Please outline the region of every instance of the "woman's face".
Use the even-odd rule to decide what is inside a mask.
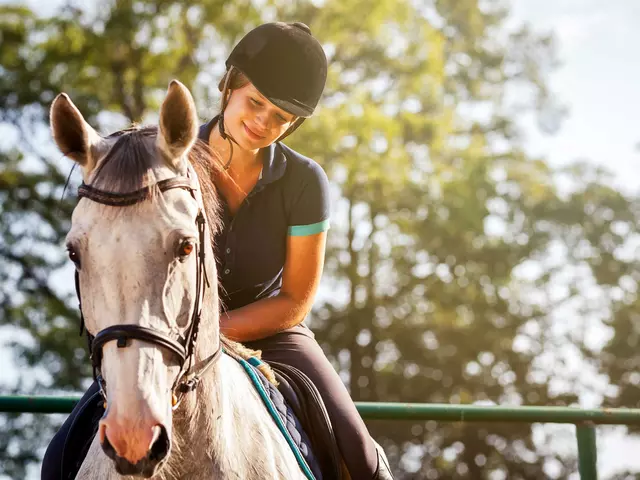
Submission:
[[[224,114],[225,128],[239,145],[248,150],[254,150],[267,147],[280,137],[295,121],[296,117],[272,104],[251,83],[231,92]]]

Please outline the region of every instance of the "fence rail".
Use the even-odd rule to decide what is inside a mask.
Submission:
[[[382,420],[429,420],[453,422],[508,422],[531,423],[551,423],[572,424],[576,426],[576,431],[580,478],[584,480],[597,480],[597,461],[595,425],[640,425],[640,409],[585,409],[570,407],[516,407],[411,403],[356,402],[357,407],[363,418]],[[11,413],[69,413],[81,397],[45,396],[0,396],[0,412]]]

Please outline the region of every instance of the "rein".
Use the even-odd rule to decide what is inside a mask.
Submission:
[[[106,401],[106,382],[101,374],[102,349],[105,344],[116,340],[118,348],[125,348],[130,344],[130,340],[134,339],[153,344],[174,354],[179,359],[180,371],[171,389],[172,395],[172,408],[177,408],[185,395],[196,388],[203,374],[212,366],[222,353],[221,343],[214,353],[194,366],[195,350],[202,315],[202,303],[206,290],[210,286],[205,267],[205,239],[206,221],[201,208],[195,219],[198,230],[199,242],[196,248],[197,261],[196,266],[196,297],[190,322],[184,336],[175,339],[158,330],[133,324],[122,324],[110,326],[100,331],[93,338],[87,330],[90,357],[92,362],[94,379],[98,384],[105,403]],[[151,197],[154,187],[162,192],[176,188],[185,189],[196,199],[195,193],[198,188],[188,176],[179,176],[161,181],[133,192],[123,194],[100,190],[84,183],[78,189],[78,199],[84,198],[100,204],[116,207],[124,207],[134,205]],[[85,322],[82,310],[78,269],[75,272],[75,283],[81,317],[80,334],[82,335],[85,329]]]

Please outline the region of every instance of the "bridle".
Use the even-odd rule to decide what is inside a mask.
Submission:
[[[102,349],[105,344],[115,340],[118,348],[125,348],[130,344],[129,340],[134,339],[153,344],[174,354],[179,359],[180,371],[171,389],[172,395],[172,405],[175,410],[185,395],[196,388],[202,376],[218,359],[222,351],[221,343],[214,353],[197,365],[193,365],[195,354],[195,348],[201,320],[202,305],[206,287],[210,287],[205,264],[205,242],[206,220],[201,208],[195,219],[200,240],[194,251],[197,257],[196,268],[196,297],[190,322],[184,336],[175,339],[158,330],[138,325],[128,324],[115,325],[105,328],[92,337],[87,330],[90,357],[92,362],[94,379],[98,384],[105,403],[106,401],[106,382],[101,374]],[[154,188],[162,192],[178,188],[187,190],[197,200],[195,193],[198,189],[187,171],[187,176],[179,176],[161,181],[133,192],[123,194],[100,190],[84,183],[78,188],[78,199],[84,198],[100,204],[116,207],[124,207],[134,205],[149,198]],[[78,297],[81,319],[80,332],[81,336],[86,328],[81,305],[79,275],[76,269],[75,278],[76,293]]]

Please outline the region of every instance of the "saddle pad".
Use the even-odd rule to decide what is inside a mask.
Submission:
[[[255,365],[261,361],[256,358],[251,358],[246,362],[244,362],[245,369],[250,368],[253,372],[260,383],[272,406],[288,433],[295,446],[299,451],[316,480],[320,480],[323,478],[321,469],[317,459],[311,447],[312,444],[308,436],[303,429],[300,421],[294,411],[288,404],[282,394],[260,371]]]
[[[301,422],[303,429],[307,434],[311,443],[314,454],[322,472],[324,478],[335,480],[342,480],[344,477],[342,469],[342,457],[338,449],[333,427],[321,396],[317,388],[305,374],[294,366],[272,361],[268,363],[273,371],[278,382],[278,389]]]

